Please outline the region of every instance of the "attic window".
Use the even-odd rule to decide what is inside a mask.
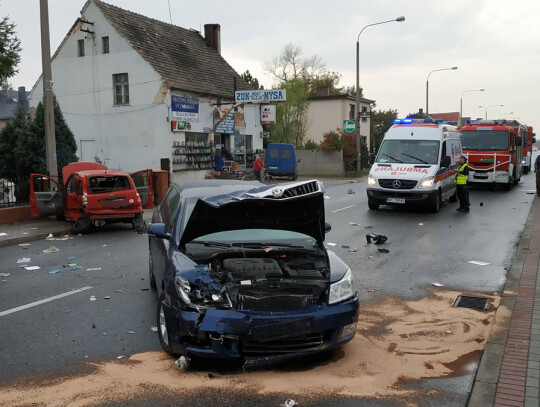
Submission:
[[[79,57],[83,57],[85,56],[85,52],[84,39],[81,39],[77,40],[77,56]]]
[[[103,38],[102,36],[102,53],[105,54],[109,53],[109,38],[108,36],[104,36]]]
[[[123,73],[121,74],[113,74],[114,105],[129,105],[129,88],[128,73]]]

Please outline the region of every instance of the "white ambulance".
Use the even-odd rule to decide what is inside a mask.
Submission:
[[[368,205],[371,210],[376,210],[381,205],[405,205],[423,207],[434,213],[438,212],[442,201],[456,201],[456,187],[454,183],[454,177],[459,165],[459,158],[462,153],[461,134],[455,125],[429,119],[395,119],[394,124],[386,133],[377,155],[371,157],[370,163],[372,167],[369,173],[367,191]]]

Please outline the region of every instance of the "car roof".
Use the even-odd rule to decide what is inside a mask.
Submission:
[[[246,191],[265,185],[257,181],[252,181],[250,182],[238,180],[228,180],[206,179],[204,180],[175,182],[171,184],[174,185],[179,189],[183,198],[201,198],[209,196],[217,195],[221,193],[227,193],[235,191]]]

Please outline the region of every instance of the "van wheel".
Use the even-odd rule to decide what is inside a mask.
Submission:
[[[73,233],[80,234],[84,234],[89,232],[91,228],[92,224],[90,218],[87,216],[83,216],[76,221],[72,228]]]
[[[378,210],[380,205],[372,201],[369,201],[368,199],[368,206],[370,210]]]
[[[429,208],[432,213],[438,213],[440,208],[441,202],[441,194],[439,191],[432,200],[432,201]]]

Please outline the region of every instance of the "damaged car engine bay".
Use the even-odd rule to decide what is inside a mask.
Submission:
[[[190,301],[204,308],[210,307],[221,309],[275,311],[297,308],[323,303],[327,297],[330,271],[327,259],[322,252],[316,253],[296,250],[294,251],[279,251],[273,254],[264,252],[264,256],[238,257],[238,253],[228,253],[219,255],[209,263],[198,267],[199,277],[192,281],[197,287],[189,287]],[[186,295],[187,285],[179,282],[177,277],[177,290],[179,284]]]

